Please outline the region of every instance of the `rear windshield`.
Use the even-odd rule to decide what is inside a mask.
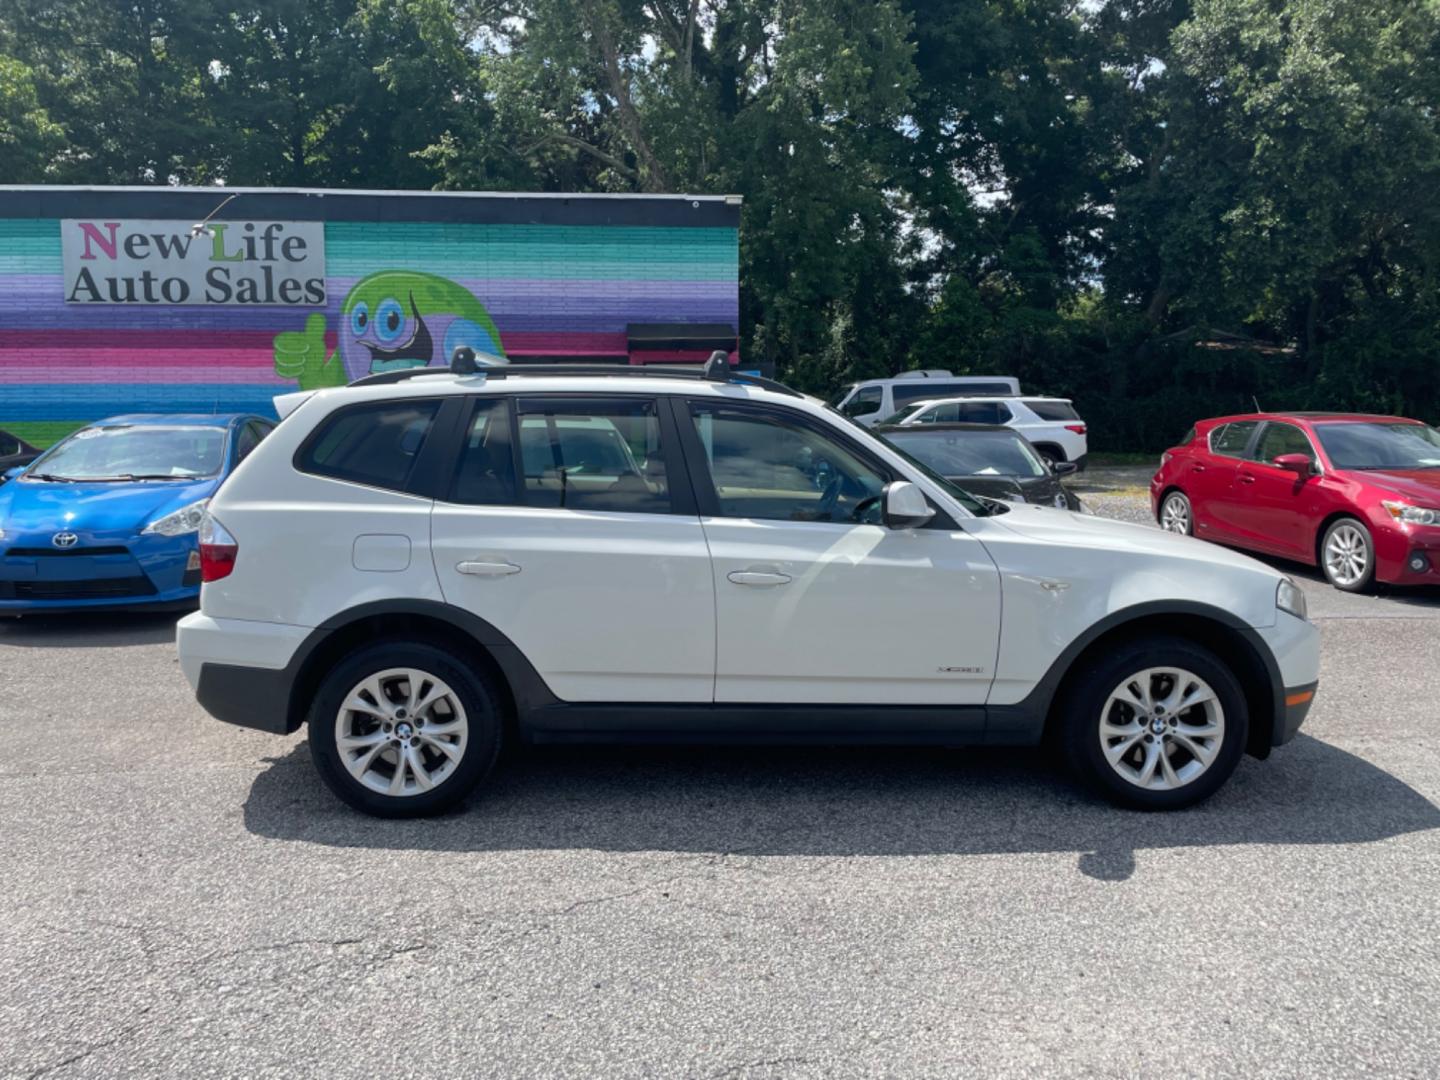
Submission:
[[[1067,401],[1025,399],[1024,404],[1041,419],[1052,421],[1071,421],[1078,420],[1079,416],[1071,404]]]
[[[982,476],[1005,476],[1038,477],[1046,475],[1048,469],[1023,438],[1010,431],[944,431],[917,427],[903,431],[888,432],[884,437],[887,441],[946,477]]]

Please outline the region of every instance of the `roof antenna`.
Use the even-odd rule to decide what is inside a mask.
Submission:
[[[731,378],[731,372],[727,351],[716,349],[710,356],[705,363],[702,374],[705,380],[720,382],[728,382]]]
[[[221,202],[201,221],[192,225],[190,231],[192,239],[201,235],[214,236],[213,232],[208,223],[231,201],[238,197],[239,191],[231,194]]]
[[[1264,411],[1259,404],[1258,399],[1255,395],[1252,394],[1252,403],[1254,404],[1255,412],[1260,413],[1264,412]]]

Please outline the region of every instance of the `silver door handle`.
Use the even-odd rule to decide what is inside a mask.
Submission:
[[[762,587],[784,585],[793,579],[788,575],[776,572],[754,571],[734,571],[727,575],[729,581],[741,585]]]
[[[521,572],[521,567],[507,561],[463,561],[457,564],[456,569],[459,573],[477,576],[504,576]]]

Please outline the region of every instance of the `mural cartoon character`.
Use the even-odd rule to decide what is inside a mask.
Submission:
[[[274,340],[275,371],[283,378],[296,379],[302,391],[342,385],[369,374],[432,365],[448,365],[456,347],[466,346],[504,362],[499,333],[484,306],[470,291],[447,279],[416,271],[383,271],[360,280],[348,294],[341,308],[337,350],[326,353],[324,314],[310,314],[303,330],[279,333]]]

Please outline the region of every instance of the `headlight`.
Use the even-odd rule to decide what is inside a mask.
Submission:
[[[1440,509],[1425,508],[1412,505],[1404,502],[1387,500],[1381,502],[1384,509],[1397,521],[1408,524],[1429,525],[1440,525]]]
[[[153,521],[142,530],[143,534],[155,534],[171,537],[189,534],[197,532],[203,519],[208,499],[202,499]]]
[[[1279,609],[1287,612],[1301,619],[1307,619],[1307,603],[1305,595],[1299,587],[1289,578],[1284,578],[1278,584],[1276,598],[1276,604]]]

